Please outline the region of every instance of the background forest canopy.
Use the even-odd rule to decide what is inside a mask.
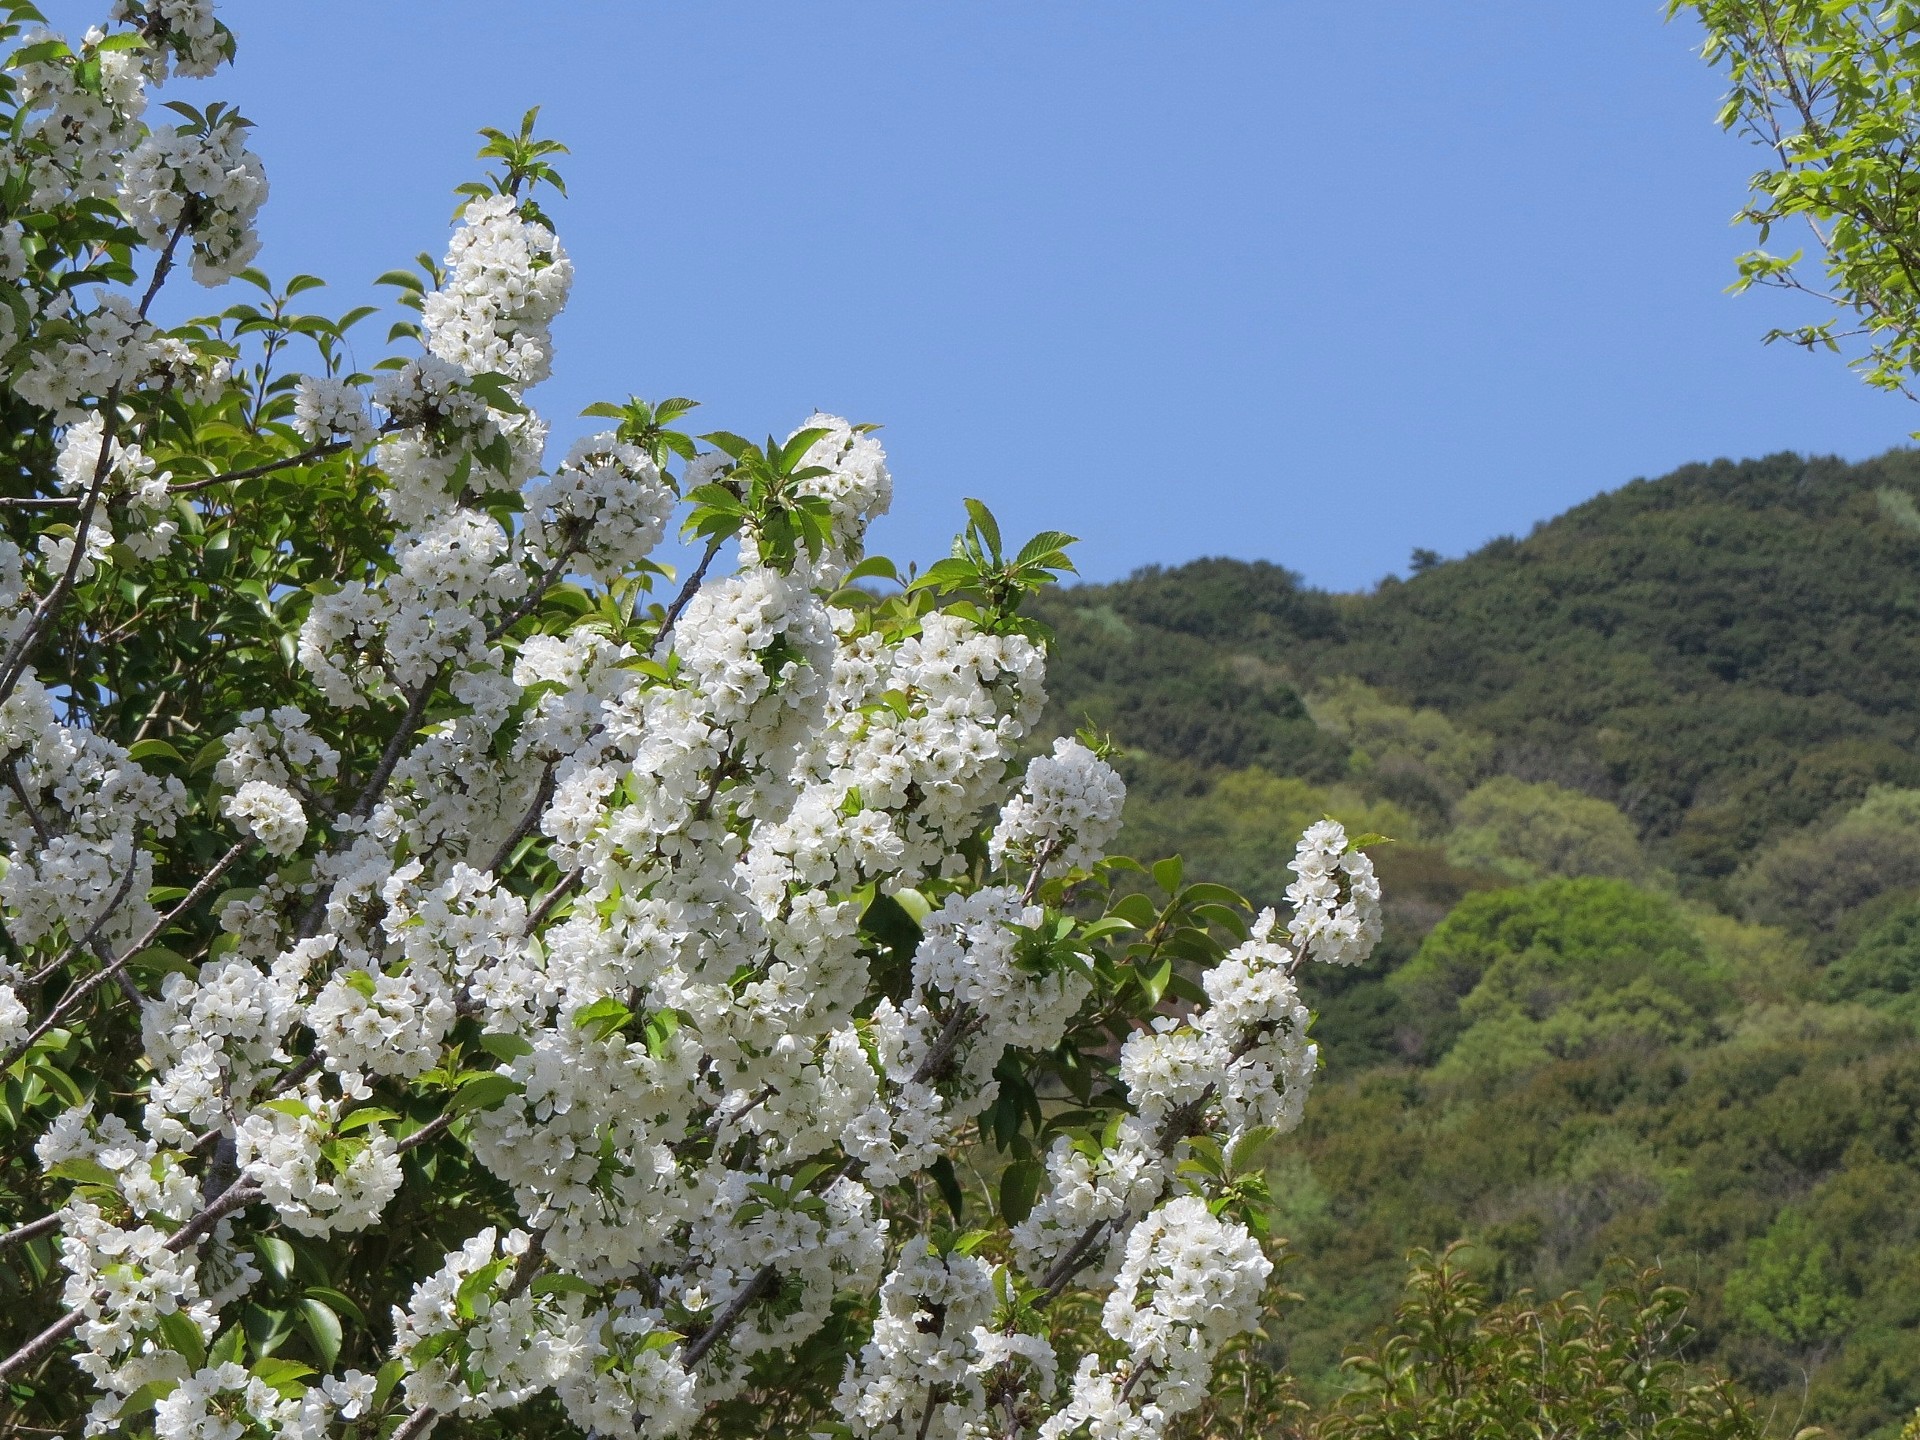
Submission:
[[[1053,724],[1101,726],[1118,740],[1130,788],[1124,849],[1172,854],[1262,903],[1280,898],[1290,835],[1325,813],[1398,842],[1377,852],[1389,912],[1387,940],[1362,972],[1313,978],[1327,1080],[1275,1171],[1276,1223],[1303,1258],[1288,1280],[1304,1297],[1276,1334],[1310,1394],[1343,1388],[1339,1359],[1390,1314],[1408,1248],[1473,1239],[1471,1264],[1495,1295],[1597,1285],[1609,1255],[1654,1260],[1694,1293],[1704,1352],[1794,1415],[1843,1435],[1893,1434],[1920,1398],[1920,733],[1920,453],[1897,451],[1862,465],[1783,455],[1641,479],[1535,528],[1363,594],[1325,594],[1273,564],[1207,560],[1050,595],[1044,615],[1060,634],[1050,683]]]

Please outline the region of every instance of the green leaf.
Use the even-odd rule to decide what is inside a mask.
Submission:
[[[698,437],[737,461],[750,454],[758,454],[757,447],[743,437],[731,432],[715,431]]]
[[[1018,1225],[1026,1219],[1033,1209],[1046,1174],[1044,1163],[1034,1159],[1024,1159],[1011,1162],[1002,1173],[999,1189],[1001,1215],[1008,1225]]]
[[[278,1281],[284,1283],[291,1278],[294,1272],[296,1257],[293,1247],[283,1239],[270,1235],[258,1235],[253,1242],[253,1248],[264,1269]]]
[[[1051,556],[1057,556],[1064,560],[1063,552],[1066,546],[1077,543],[1078,537],[1059,531],[1043,531],[1036,535],[1025,544],[1015,558],[1016,565],[1033,565]]]
[[[367,1325],[367,1319],[359,1304],[343,1293],[330,1287],[309,1286],[305,1292],[307,1296],[319,1301],[338,1314],[344,1315],[362,1328]]]
[[[616,998],[606,997],[576,1011],[573,1017],[573,1024],[577,1028],[589,1031],[595,1040],[603,1040],[620,1030],[635,1017],[631,1008]]]
[[[135,973],[150,978],[159,978],[171,973],[193,974],[195,968],[187,959],[168,947],[162,946],[153,946],[139,952],[127,960],[127,967]]]
[[[934,563],[909,586],[909,590],[960,588],[978,583],[982,578],[979,566],[966,558],[950,557]]]
[[[335,1128],[338,1134],[347,1134],[373,1124],[401,1118],[396,1111],[375,1106],[368,1106],[359,1108],[342,1117]]]
[[[406,1361],[396,1357],[383,1364],[377,1373],[372,1409],[376,1414],[383,1408],[387,1400],[406,1373]]]
[[[942,1156],[927,1167],[927,1172],[933,1180],[956,1223],[962,1219],[964,1204],[964,1195],[950,1157]]]
[[[178,1386],[180,1382],[176,1380],[161,1380],[146,1383],[131,1393],[123,1403],[117,1413],[117,1418],[123,1422],[131,1421],[151,1411],[159,1401],[170,1395]]]
[[[47,1173],[54,1177],[84,1184],[116,1188],[118,1184],[117,1174],[90,1157],[76,1157],[57,1163]]]
[[[338,1315],[326,1303],[309,1295],[301,1299],[298,1308],[300,1321],[324,1370],[331,1370],[338,1358],[343,1342],[343,1330]]]
[[[923,927],[933,912],[933,906],[919,890],[909,887],[904,887],[893,892],[891,897],[907,914],[917,926]]]
[[[195,1371],[205,1365],[207,1358],[206,1344],[198,1326],[186,1313],[177,1310],[159,1317],[159,1330],[168,1347],[184,1357]]]
[[[523,1093],[525,1087],[508,1077],[494,1072],[477,1077],[462,1084],[455,1094],[449,1106],[450,1113],[458,1114],[494,1108],[512,1096]]]
[[[245,1353],[246,1337],[242,1327],[234,1324],[217,1337],[208,1355],[208,1364],[216,1366],[239,1361]]]
[[[486,1052],[502,1062],[508,1062],[532,1052],[532,1044],[520,1036],[488,1032],[478,1036],[478,1043]]]
[[[456,1297],[456,1306],[462,1317],[471,1317],[478,1312],[477,1303],[482,1296],[490,1295],[498,1280],[513,1263],[503,1258],[495,1260],[466,1276],[459,1286]]]
[[[7,62],[8,68],[16,70],[29,65],[42,64],[54,60],[71,57],[72,53],[65,41],[55,38],[28,45],[15,52]]]
[[[299,1362],[282,1358],[268,1357],[255,1361],[251,1373],[284,1399],[298,1399],[306,1388],[299,1382],[317,1373],[313,1368]]]
[[[964,503],[973,527],[978,530],[986,542],[989,553],[997,559],[1001,550],[1001,536],[997,521],[986,505],[977,499],[967,498]]]
[[[1224,885],[1208,882],[1196,882],[1182,890],[1182,899],[1184,903],[1195,906],[1213,904],[1245,909],[1251,908],[1247,900],[1237,892]]]
[[[1172,959],[1164,958],[1149,971],[1136,973],[1148,1007],[1158,1007],[1172,974]]]
[[[865,578],[882,578],[900,584],[901,578],[894,562],[885,556],[870,556],[857,564],[849,571],[842,583],[849,586]]]

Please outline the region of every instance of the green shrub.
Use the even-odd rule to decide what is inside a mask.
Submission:
[[[1619,1278],[1596,1302],[1578,1292],[1540,1303],[1525,1292],[1495,1307],[1450,1250],[1438,1258],[1416,1251],[1406,1298],[1396,1312],[1393,1332],[1377,1348],[1347,1361],[1359,1382],[1316,1427],[1318,1440],[1516,1440],[1526,1437],[1617,1437],[1621,1440],[1755,1440],[1766,1432],[1752,1408],[1724,1378],[1685,1365],[1687,1295],[1651,1271]]]

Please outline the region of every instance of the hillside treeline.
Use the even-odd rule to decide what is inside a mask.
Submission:
[[[1272,1172],[1278,1226],[1301,1256],[1288,1281],[1301,1296],[1273,1341],[1310,1396],[1327,1398],[1352,1381],[1341,1357],[1377,1334],[1399,1298],[1407,1251],[1472,1240],[1468,1263],[1494,1297],[1601,1286],[1610,1258],[1653,1264],[1694,1293],[1695,1351],[1770,1402],[1779,1418],[1849,1436],[1893,1436],[1920,1401],[1920,568],[1920,454],[1901,451],[1861,465],[1789,456],[1693,467],[1602,496],[1544,525],[1356,596],[1320,593],[1276,565],[1208,560],[1055,595],[1046,615],[1060,637],[1050,685],[1057,729],[1093,724],[1118,742],[1132,790],[1124,849],[1183,854],[1192,870],[1277,902],[1293,837],[1324,813],[1396,841],[1377,852],[1391,907],[1388,941],[1364,971],[1312,975],[1326,1076]]]

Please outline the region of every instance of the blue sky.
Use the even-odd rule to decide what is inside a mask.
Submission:
[[[263,265],[326,275],[342,309],[381,271],[444,245],[452,185],[473,173],[474,130],[541,103],[543,128],[572,147],[557,221],[579,269],[553,380],[533,395],[565,438],[593,398],[683,393],[703,400],[705,428],[784,433],[816,406],[884,425],[898,494],[877,546],[904,560],[942,554],[968,494],[992,504],[1009,530],[1070,529],[1090,579],[1211,554],[1272,559],[1336,589],[1367,587],[1424,545],[1454,556],[1633,478],[1695,460],[1789,449],[1863,457],[1903,442],[1920,415],[1861,386],[1837,359],[1759,344],[1762,332],[1803,314],[1783,297],[1724,295],[1744,234],[1728,227],[1759,154],[1712,125],[1721,84],[1657,2],[1332,5],[1284,0],[867,0],[495,3],[491,0],[226,0],[240,63],[200,92],[239,101],[272,181]]]

